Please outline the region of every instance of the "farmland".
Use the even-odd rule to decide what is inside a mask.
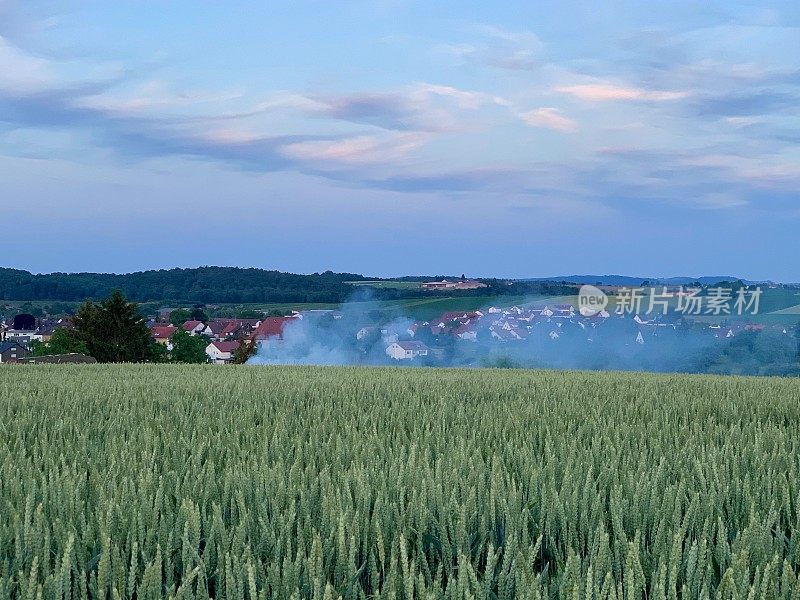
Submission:
[[[96,366],[6,366],[0,374],[0,599],[164,598],[496,598],[788,598],[800,595],[800,385],[797,380],[539,371],[267,367]]]

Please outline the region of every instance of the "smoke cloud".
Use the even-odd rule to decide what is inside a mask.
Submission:
[[[663,372],[766,374],[795,374],[797,368],[796,343],[791,331],[777,327],[761,329],[743,323],[732,325],[688,322],[675,313],[646,319],[606,313],[587,318],[565,305],[535,298],[514,306],[487,306],[477,311],[451,311],[430,319],[415,319],[398,311],[388,312],[362,294],[335,311],[305,311],[286,321],[282,335],[259,341],[259,351],[248,364],[295,365],[389,365],[423,367],[512,367],[599,370],[633,370]]]

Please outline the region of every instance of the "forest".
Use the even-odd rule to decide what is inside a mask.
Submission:
[[[326,272],[310,274],[295,274],[263,269],[208,266],[198,268],[155,270],[123,274],[87,273],[66,273],[34,274],[23,270],[0,268],[0,300],[17,300],[82,301],[86,299],[103,299],[118,289],[129,299],[139,302],[178,301],[204,303],[275,303],[286,302],[309,303],[337,303],[346,301],[355,294],[368,295],[378,301],[441,295],[456,296],[528,294],[556,295],[574,293],[574,286],[548,282],[510,282],[494,279],[482,280],[489,286],[484,289],[440,292],[362,285],[357,288],[349,282],[382,280],[357,274]]]

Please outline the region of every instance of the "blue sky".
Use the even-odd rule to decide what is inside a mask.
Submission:
[[[265,267],[300,272],[335,270],[380,275],[460,273],[517,277],[583,273],[620,273],[651,276],[717,274],[800,282],[800,6],[795,2],[416,2],[411,0],[254,2],[0,0],[0,206],[5,227],[0,240],[0,264],[37,271],[116,271],[209,264]]]

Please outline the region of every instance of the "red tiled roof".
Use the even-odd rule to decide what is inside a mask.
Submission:
[[[265,340],[274,337],[278,337],[279,339],[283,339],[284,326],[289,322],[294,321],[294,317],[266,317],[255,331],[254,336],[256,340]]]
[[[176,326],[168,325],[166,326],[155,326],[151,327],[151,336],[155,339],[168,339],[178,330]]]
[[[220,352],[227,353],[233,352],[240,346],[240,342],[236,341],[217,341],[212,343]]]
[[[183,325],[183,329],[188,332],[192,331],[197,327],[203,324],[201,321],[193,320],[189,320],[191,321],[186,321]]]

